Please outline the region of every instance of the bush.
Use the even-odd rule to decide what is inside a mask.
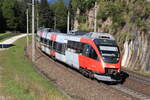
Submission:
[[[81,23],[79,27],[78,28],[78,29],[86,31],[93,31],[93,29],[92,28],[88,28],[87,24]]]
[[[79,23],[86,23],[87,17],[85,16],[80,16],[77,18]]]
[[[109,17],[111,17],[113,22],[113,24],[112,28],[116,29],[124,26],[125,25],[124,12],[125,7],[124,7],[122,3],[114,2],[110,1],[108,2],[100,2],[100,6],[98,12],[97,18],[100,19],[102,19],[104,21]]]

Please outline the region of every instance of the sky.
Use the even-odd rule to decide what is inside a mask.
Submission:
[[[47,0],[52,3],[58,0]],[[69,0],[64,0],[65,4],[68,4]]]
[[[47,0],[50,2],[54,2],[58,0],[56,0]]]

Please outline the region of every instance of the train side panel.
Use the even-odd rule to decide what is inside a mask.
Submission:
[[[67,43],[66,37],[61,35],[58,35],[56,39],[56,42],[59,43],[66,45]],[[55,58],[58,60],[59,60],[66,63],[66,58],[65,54],[63,54],[56,52]],[[63,48],[64,48],[64,47],[63,46]]]
[[[73,67],[77,69],[79,69],[79,57],[77,53],[75,53],[75,50],[67,48],[65,53],[66,57],[66,63]],[[70,41],[75,41],[79,42],[80,40],[80,38],[74,37],[67,37],[68,42],[69,41],[72,40]]]

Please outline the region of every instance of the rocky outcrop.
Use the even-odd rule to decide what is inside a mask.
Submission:
[[[79,25],[77,18],[78,18],[80,13],[80,9],[77,9],[75,18],[74,23],[73,29],[74,27],[74,29],[78,29]]]
[[[127,67],[133,70],[137,71],[150,72],[150,34],[147,33],[147,34],[142,33],[138,32],[134,40],[126,40],[124,44],[124,51],[122,61],[122,65],[123,67]]]

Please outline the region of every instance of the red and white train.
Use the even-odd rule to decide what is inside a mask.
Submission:
[[[69,65],[69,66],[74,68],[78,70],[84,74],[85,75],[91,78],[95,78],[99,80],[106,81],[115,81],[120,82],[121,80],[120,69],[121,71],[121,59],[119,49],[113,36],[107,33],[100,33],[92,32],[88,32],[85,34],[65,34],[58,32],[50,32],[53,30],[46,28],[44,29],[42,29],[37,32],[37,38],[39,47],[42,51],[56,59]]]

